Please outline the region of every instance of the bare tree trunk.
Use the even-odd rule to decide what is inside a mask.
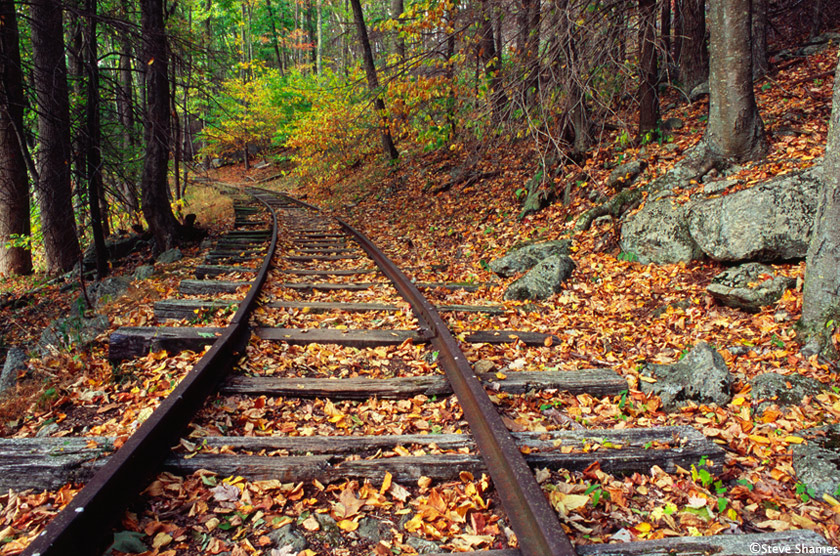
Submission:
[[[657,88],[658,75],[657,66],[656,37],[656,0],[638,0],[639,14],[639,27],[638,42],[639,46],[640,74],[638,95],[639,109],[639,137],[643,138],[647,133],[655,129],[660,116]]]
[[[132,63],[132,48],[127,36],[123,36],[120,43],[119,66],[119,83],[116,93],[117,110],[122,134],[122,148],[125,157],[133,155],[138,144],[135,123],[135,106],[134,81]],[[126,204],[126,209],[134,216],[140,212],[140,206],[138,200],[138,191],[133,170],[121,181],[120,190]]]
[[[840,62],[838,62],[835,77],[834,94],[823,171],[823,181],[819,203],[806,260],[806,273],[803,294],[802,316],[798,326],[806,341],[803,351],[807,354],[822,353],[837,359],[837,346],[832,345],[831,337],[840,327],[840,230]]]
[[[323,30],[322,19],[322,0],[317,0],[316,22],[317,34],[317,41],[316,50],[317,54],[316,59],[316,70],[319,75],[322,73]]]
[[[22,240],[30,235],[29,202],[28,182],[23,150],[23,122],[24,100],[19,43],[19,34],[14,3],[10,0],[0,0],[0,97],[0,275],[24,275],[32,272],[31,250],[21,245],[6,247],[13,234]]]
[[[680,39],[675,54],[680,73],[680,80],[687,95],[696,87],[709,79],[709,54],[706,42],[706,31],[705,0],[680,0],[682,10],[679,12],[680,30]],[[718,3],[721,0],[713,0]]]
[[[751,32],[753,75],[753,79],[756,80],[766,75],[769,70],[769,63],[767,47],[768,5],[766,0],[752,0],[752,15]]]
[[[157,251],[165,251],[177,245],[178,224],[172,212],[167,193],[168,189],[167,176],[171,132],[167,49],[162,0],[141,0],[141,22],[143,41],[143,58],[142,63],[146,68],[146,85],[147,107],[144,124],[144,137],[146,144],[146,149],[141,182],[143,213],[155,239]]]
[[[766,154],[768,147],[761,118],[756,105],[753,87],[750,38],[751,30],[750,0],[713,0],[711,4],[709,26],[711,31],[710,84],[710,101],[708,125],[705,136],[706,143],[715,158],[735,162],[758,159]]]
[[[374,97],[374,106],[380,118],[380,128],[381,140],[384,152],[390,159],[395,160],[399,158],[399,154],[395,146],[391,135],[389,122],[384,101],[379,91],[379,85],[369,40],[362,10],[359,0],[350,0],[362,49],[366,74],[368,85]]]
[[[493,11],[490,0],[482,0],[480,10],[478,14],[480,27],[478,45],[479,58],[489,85],[489,95],[492,113],[494,121],[499,122],[505,119],[504,109],[508,101],[499,72],[499,54],[496,50],[493,22]]]
[[[391,0],[390,5],[391,18],[396,21],[399,22],[401,16],[404,11],[404,4],[403,0]],[[401,62],[405,64],[406,58],[406,51],[405,40],[399,36],[399,30],[395,43],[396,50]]]
[[[813,3],[811,25],[809,34],[810,38],[814,38],[820,34],[822,30],[824,4],[824,0],[814,0]]]
[[[96,0],[86,0],[88,15],[86,38],[87,99],[86,104],[86,138],[85,142],[86,150],[88,200],[91,219],[91,227],[94,243],[97,274],[100,279],[108,275],[108,255],[103,232],[103,218],[100,205],[100,200],[103,193],[100,143],[101,133],[99,106],[99,80],[98,49],[96,33]]]
[[[41,214],[47,272],[51,274],[69,271],[79,260],[80,250],[76,232],[72,200],[70,166],[72,154],[71,147],[68,89],[63,37],[61,4],[56,0],[31,0],[30,7],[34,78],[39,116],[38,125],[40,147],[38,152],[39,166],[39,177],[36,188]]]

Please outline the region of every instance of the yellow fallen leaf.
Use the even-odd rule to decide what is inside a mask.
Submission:
[[[748,438],[753,441],[760,444],[770,444],[771,442],[769,438],[763,436],[752,434],[748,436]]]
[[[172,542],[172,537],[168,534],[164,532],[159,532],[154,538],[152,542],[152,548],[157,549],[167,545]]]
[[[343,519],[338,522],[338,527],[345,531],[350,532],[355,531],[359,526],[358,522],[348,519]]]
[[[496,376],[497,379],[502,380],[506,379],[507,377],[504,373],[500,372],[497,372],[495,376]]]
[[[382,485],[379,492],[384,495],[387,492],[391,485],[392,480],[392,476],[390,472],[386,472]]]
[[[840,502],[836,499],[827,493],[822,496],[823,500],[833,506],[840,506]]]
[[[657,381],[655,378],[642,375],[643,376],[639,376],[639,380],[649,383],[656,383]]]
[[[784,441],[788,442],[789,443],[800,444],[804,442],[804,439],[800,437],[789,435],[785,437],[784,436]]]

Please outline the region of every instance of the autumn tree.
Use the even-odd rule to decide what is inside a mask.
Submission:
[[[163,251],[172,248],[177,244],[179,226],[169,203],[167,178],[171,132],[167,40],[164,22],[163,0],[141,0],[141,23],[143,42],[142,66],[146,69],[146,110],[144,122],[145,155],[141,181],[142,211],[156,242],[156,250]]]
[[[39,174],[35,186],[40,209],[47,272],[51,274],[70,270],[80,259],[80,250],[75,227],[71,188],[71,142],[67,72],[65,59],[62,8],[59,0],[32,0],[30,4],[31,26],[31,38],[33,53],[33,73],[38,111],[38,158]]]
[[[806,260],[806,270],[803,294],[802,315],[798,325],[806,341],[804,349],[806,353],[825,353],[836,359],[838,355],[831,342],[831,335],[840,329],[840,243],[840,61],[838,61],[835,76],[833,102],[823,170],[823,178],[818,207]]]
[[[0,0],[0,274],[27,274],[32,271],[31,251],[23,243],[30,234],[29,196],[27,174],[23,152],[24,145],[23,124],[24,98],[19,43],[19,35],[14,3],[10,0]],[[16,237],[20,243],[16,245],[10,242]]]

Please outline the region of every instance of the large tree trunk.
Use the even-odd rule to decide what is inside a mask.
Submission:
[[[656,36],[656,0],[638,0],[639,14],[639,32],[638,36],[639,48],[640,71],[638,97],[639,107],[639,138],[643,138],[647,133],[652,131],[656,128],[660,115],[657,87],[658,76],[657,65]]]
[[[279,45],[279,41],[271,0],[266,0],[266,7],[268,12],[272,35],[272,43],[275,54],[277,66],[282,76],[283,74],[283,62]]]
[[[23,239],[30,234],[28,183],[23,148],[23,120],[24,100],[19,43],[19,35],[14,4],[12,0],[0,0],[0,86],[0,275],[25,275],[32,271],[31,251],[22,245],[7,248],[7,243],[13,234]]]
[[[768,147],[761,118],[756,105],[753,87],[752,69],[750,0],[711,0],[709,26],[711,31],[710,66],[710,102],[708,124],[705,137],[707,145],[715,158],[731,162],[738,162],[757,159],[765,155]]]
[[[79,261],[80,251],[75,226],[70,179],[71,145],[67,73],[63,40],[61,3],[56,0],[31,0],[30,5],[34,79],[39,114],[38,121],[39,149],[38,155],[39,177],[36,188],[40,208],[45,250],[46,270],[51,274],[68,271]]]
[[[374,106],[381,120],[380,124],[381,140],[384,152],[391,160],[396,160],[399,156],[391,135],[389,123],[385,105],[379,90],[379,84],[363,14],[359,0],[350,0],[362,50],[368,85],[374,97]]]
[[[87,188],[96,263],[97,274],[100,279],[108,275],[108,255],[103,233],[103,216],[100,205],[103,192],[100,142],[101,134],[99,107],[99,73],[96,30],[96,0],[86,0],[88,16],[86,39],[87,98],[86,103],[86,134]]]
[[[538,96],[539,78],[539,53],[541,18],[541,0],[520,0],[520,12],[518,16],[519,22],[519,32],[517,49],[520,68],[521,94],[524,104],[531,104],[535,102]]]
[[[696,87],[709,79],[709,55],[706,40],[705,0],[680,0],[679,4],[680,8],[677,13],[677,29],[675,49],[675,58],[678,64],[680,80],[686,94]],[[721,0],[712,0],[716,2]]]
[[[823,184],[807,257],[803,299],[802,317],[799,324],[806,341],[804,351],[809,354],[822,352],[836,359],[838,354],[831,342],[831,335],[840,328],[840,245],[840,62],[838,62],[835,77],[833,104],[823,171]]]
[[[164,251],[176,246],[177,240],[178,224],[172,212],[168,197],[168,169],[170,130],[168,62],[162,0],[141,0],[141,23],[143,39],[143,54],[142,65],[146,67],[146,111],[144,125],[144,135],[146,146],[141,184],[143,213],[155,239],[156,250]]]

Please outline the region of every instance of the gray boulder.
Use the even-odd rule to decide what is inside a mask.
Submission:
[[[499,276],[505,277],[509,277],[534,267],[537,263],[550,256],[555,255],[568,255],[570,251],[571,240],[556,240],[528,245],[510,252],[504,256],[489,263],[490,269]]]
[[[641,160],[635,160],[618,166],[612,171],[607,180],[607,185],[618,190],[623,189],[631,185],[646,167],[647,163]]]
[[[727,178],[710,181],[704,185],[703,194],[707,196],[715,195],[739,184],[741,180],[733,178]]]
[[[768,181],[760,185],[723,197],[699,201],[689,208],[687,218],[690,235],[706,255],[718,261],[732,262],[785,260],[804,258],[807,252],[812,224],[816,210],[822,170],[820,165],[802,171],[790,173]]]
[[[779,300],[787,289],[794,287],[796,283],[795,279],[780,275],[774,276],[773,269],[759,263],[749,263],[726,270],[714,277],[711,284],[707,287],[707,292],[724,305],[744,310],[750,312],[759,312],[761,308],[772,304]]]
[[[0,376],[0,394],[14,387],[17,381],[18,372],[26,368],[26,363],[29,358],[25,351],[16,347],[12,347],[7,351],[6,358]]]
[[[673,202],[667,196],[646,203],[640,211],[628,218],[622,226],[620,244],[622,251],[635,255],[641,263],[646,264],[651,262],[661,264],[692,260],[702,258],[702,252],[690,235],[686,220],[686,207]]]
[[[562,290],[562,284],[571,274],[575,268],[575,263],[567,255],[553,255],[540,262],[521,278],[510,285],[503,295],[505,300],[540,300],[545,299]]]
[[[793,446],[792,455],[793,468],[799,480],[812,490],[815,497],[821,500],[824,494],[837,497],[840,486],[840,459],[837,454],[840,449],[840,424],[834,424],[802,431],[801,435],[806,438],[808,442]]]
[[[689,401],[705,404],[714,403],[722,406],[731,400],[732,375],[721,355],[707,343],[700,343],[687,353],[683,359],[670,365],[646,364],[642,371],[642,376],[653,378],[655,382],[640,381],[640,388],[642,392],[659,395],[665,410],[675,410]]]
[[[770,372],[758,375],[750,381],[752,400],[757,401],[770,401],[782,405],[799,405],[806,396],[815,396],[826,389],[825,385],[815,379],[798,374],[783,375],[778,373]]]
[[[156,262],[163,264],[167,264],[176,262],[182,259],[183,255],[179,248],[173,248],[162,253],[156,258]]]
[[[38,351],[45,356],[53,351],[68,349],[74,345],[82,346],[90,343],[101,333],[108,329],[110,325],[107,316],[97,315],[91,318],[76,316],[61,318],[54,321],[43,330],[37,346]]]

